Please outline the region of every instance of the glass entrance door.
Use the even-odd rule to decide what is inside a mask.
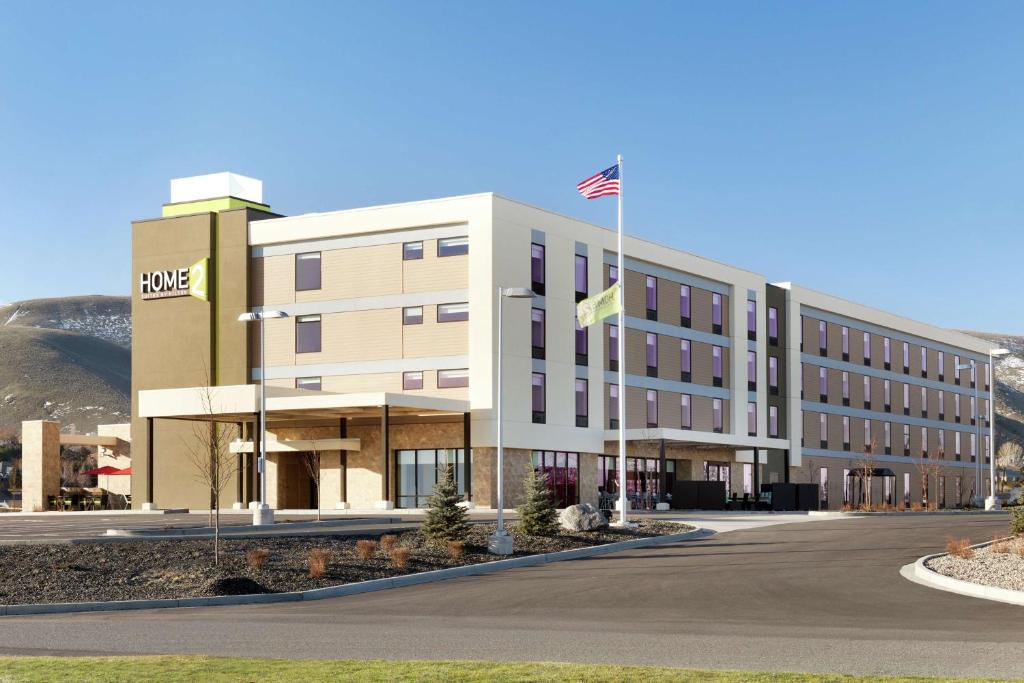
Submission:
[[[463,477],[464,467],[464,449],[417,449],[415,450],[399,450],[395,452],[395,470],[397,499],[396,503],[398,508],[426,508],[429,497],[433,494],[436,484],[443,479],[448,468],[454,468],[454,476],[458,493],[464,497],[465,493]]]

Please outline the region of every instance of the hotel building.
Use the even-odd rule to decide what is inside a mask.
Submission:
[[[889,471],[875,481],[874,502],[919,502],[925,475],[932,498],[951,508],[974,493],[976,459],[988,456],[991,376],[986,342],[786,283],[773,285],[756,273],[630,236],[625,238],[625,272],[617,273],[615,232],[490,193],[287,217],[275,214],[263,200],[261,182],[229,173],[172,181],[172,197],[159,218],[133,222],[132,494],[135,507],[207,507],[210,493],[195,477],[196,424],[211,418],[227,426],[238,461],[222,499],[243,507],[258,499],[262,475],[266,477],[267,501],[274,508],[422,507],[443,469],[454,464],[459,490],[478,507],[495,506],[497,288],[530,287],[536,298],[504,301],[504,412],[506,505],[515,505],[530,468],[547,470],[558,504],[597,503],[601,490],[617,490],[617,401],[626,401],[627,488],[635,506],[650,506],[678,480],[717,480],[741,498],[769,482],[819,483],[822,507],[839,508],[854,496],[848,471],[864,464]],[[613,317],[583,330],[576,325],[575,304],[621,278],[626,288],[626,330],[619,330]],[[240,314],[267,310],[288,314],[265,322],[268,430],[266,474],[257,471],[260,352],[259,325],[237,321]],[[322,454],[319,492],[299,454],[314,449]],[[617,358],[615,341],[625,334],[625,358]],[[625,363],[626,387],[618,386],[618,364]]]

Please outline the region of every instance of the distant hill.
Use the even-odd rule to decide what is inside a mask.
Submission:
[[[60,421],[65,431],[94,432],[97,424],[127,421],[130,411],[130,300],[126,297],[86,296],[22,301],[0,307],[0,428],[17,427],[25,419],[52,419]]]
[[[1012,353],[995,360],[996,386],[995,408],[996,416],[996,433],[997,445],[1009,439],[1024,445],[1024,336],[1020,336],[981,332],[963,331],[967,334],[991,342],[994,348],[1006,348]]]

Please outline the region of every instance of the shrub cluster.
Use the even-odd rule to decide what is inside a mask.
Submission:
[[[1014,535],[1024,535],[1024,507],[1017,507],[1012,510],[1009,528],[1010,533]]]

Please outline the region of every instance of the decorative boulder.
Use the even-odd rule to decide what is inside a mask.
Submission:
[[[578,504],[566,508],[559,513],[559,522],[563,529],[570,531],[587,531],[606,528],[609,522],[601,511],[589,504]]]

